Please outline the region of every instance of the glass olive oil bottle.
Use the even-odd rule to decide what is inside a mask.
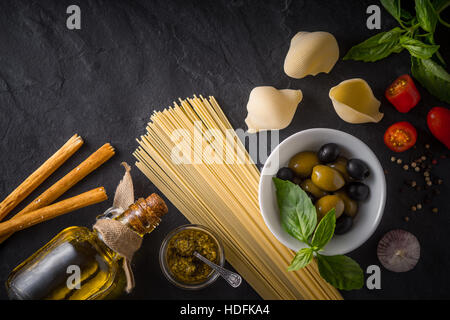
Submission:
[[[9,276],[6,285],[8,294],[11,299],[54,299],[63,300],[106,299],[114,298],[121,294],[125,288],[126,283],[125,274],[121,263],[123,258],[107,246],[98,232],[87,228],[74,226],[64,229],[48,243],[14,269]],[[140,198],[124,212],[111,217],[111,218],[120,222],[142,237],[156,228],[160,222],[162,217],[167,211],[167,206],[157,194],[153,194],[146,199]],[[110,218],[111,209],[99,218]]]

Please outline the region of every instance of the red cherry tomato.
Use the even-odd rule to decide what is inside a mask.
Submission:
[[[384,141],[387,146],[393,151],[397,152],[401,152],[405,151],[414,146],[416,142],[417,138],[417,130],[408,122],[404,121],[402,122],[398,122],[390,126],[386,131],[384,135]]]
[[[450,110],[446,108],[440,107],[433,107],[429,112],[427,116],[427,123],[430,130],[435,137],[440,141],[450,150]]]
[[[390,101],[399,112],[405,113],[409,111],[416,106],[420,99],[420,94],[415,85],[412,79],[409,75],[406,74],[399,77],[386,89],[385,94],[386,98]]]

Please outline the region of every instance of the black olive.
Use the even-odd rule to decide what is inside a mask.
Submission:
[[[338,145],[334,143],[329,143],[324,145],[319,149],[318,154],[318,158],[321,163],[328,163],[332,162],[336,160],[340,154],[340,149]]]
[[[283,167],[278,170],[277,175],[276,175],[279,179],[292,181],[294,178],[294,173],[291,169],[287,167]]]
[[[337,219],[334,233],[337,235],[340,235],[345,233],[349,231],[351,228],[353,224],[353,219],[350,217],[346,215],[343,215]]]
[[[358,180],[362,180],[366,178],[370,175],[370,172],[368,167],[362,160],[358,159],[350,159],[347,163],[347,171],[348,173],[353,179]]]
[[[359,182],[353,182],[347,185],[347,192],[349,197],[355,200],[359,200],[359,201],[367,199],[367,198],[369,194],[369,187],[363,183]]]

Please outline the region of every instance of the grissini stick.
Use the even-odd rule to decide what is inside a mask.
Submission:
[[[75,134],[55,153],[46,161],[24,181],[0,203],[0,221],[23,200],[33,191],[80,148],[83,144],[83,140],[79,135]]]
[[[0,236],[15,232],[30,227],[34,225],[51,219],[63,214],[68,213],[81,208],[107,200],[107,195],[103,186],[84,193],[36,210],[28,213],[19,217],[13,218],[7,221],[0,223]]]
[[[81,180],[108,160],[115,154],[114,149],[109,143],[105,144],[75,168],[62,178],[45,191],[35,199],[27,206],[13,217],[12,219],[14,219],[30,212],[48,205],[52,203],[68,190]],[[0,236],[0,243],[4,242],[12,233],[11,234]]]

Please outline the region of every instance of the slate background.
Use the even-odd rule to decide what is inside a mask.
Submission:
[[[404,52],[375,63],[367,63],[339,60],[331,73],[298,80],[287,78],[282,67],[291,37],[298,31],[330,31],[336,36],[343,56],[350,47],[378,31],[366,29],[366,7],[375,1],[80,1],[0,1],[0,199],[4,197],[62,145],[74,133],[80,134],[86,141],[84,146],[37,190],[28,199],[34,198],[105,142],[110,142],[117,150],[116,156],[67,193],[69,197],[103,184],[111,195],[122,174],[120,162],[135,163],[132,154],[137,145],[134,139],[144,133],[146,123],[151,113],[171,104],[174,99],[198,93],[216,97],[235,128],[245,128],[246,104],[250,90],[255,86],[270,85],[280,88],[299,88],[303,90],[304,98],[290,126],[280,132],[281,140],[300,130],[316,127],[331,127],[353,134],[368,144],[376,153],[387,172],[388,196],[384,217],[375,234],[361,247],[350,254],[365,269],[368,265],[377,264],[376,246],[383,233],[395,228],[407,229],[419,238],[422,248],[422,256],[416,268],[408,273],[396,274],[382,268],[382,290],[362,290],[342,293],[346,299],[425,299],[450,297],[448,268],[450,264],[448,249],[450,223],[448,202],[449,160],[441,160],[433,172],[444,179],[441,195],[433,201],[441,212],[432,215],[429,205],[416,214],[409,214],[409,207],[423,196],[402,187],[406,176],[420,180],[420,174],[406,174],[389,160],[392,153],[383,145],[382,134],[389,125],[400,120],[410,120],[419,130],[418,148],[401,155],[405,160],[422,154],[425,143],[430,143],[433,158],[449,153],[445,147],[431,137],[424,120],[428,110],[435,105],[449,106],[438,101],[419,86],[423,98],[417,107],[405,115],[397,113],[383,96],[384,88],[399,75],[409,72],[409,55]],[[147,238],[133,261],[137,285],[133,293],[122,298],[129,299],[260,299],[246,283],[234,291],[221,280],[203,291],[191,292],[177,289],[166,281],[160,270],[157,258],[160,242],[169,231],[188,221],[170,204],[170,212],[159,227]],[[92,226],[95,216],[106,209],[110,203],[103,203],[55,219],[18,233],[0,246],[0,282],[4,283],[10,271],[64,228],[73,225]],[[378,124],[349,125],[337,117],[328,98],[328,90],[341,81],[356,77],[366,79],[381,102],[385,118]],[[82,12],[82,30],[73,31],[66,29],[66,7],[78,3]],[[157,191],[135,166],[132,172],[137,196],[144,196]],[[448,35],[440,25],[437,41],[445,58],[450,62]],[[397,23],[382,9],[382,30],[387,31]],[[7,299],[3,284],[0,290],[0,299]],[[407,223],[402,219],[407,214],[412,219]]]

